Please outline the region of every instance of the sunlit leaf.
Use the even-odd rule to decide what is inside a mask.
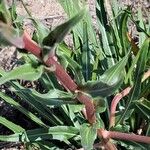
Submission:
[[[0,139],[1,141],[14,142],[33,142],[37,141],[55,139],[55,140],[64,141],[67,139],[71,138],[77,135],[79,131],[78,129],[74,127],[64,126],[55,126],[57,127],[52,127],[45,129],[38,129],[30,130],[26,132],[20,132],[15,134],[9,135],[0,135]]]
[[[24,130],[21,126],[17,125],[14,123],[1,116],[0,117],[0,124],[1,124],[13,131],[15,133],[19,132],[23,132],[25,129]]]
[[[33,64],[26,64],[21,66],[20,66],[9,72],[6,72],[4,76],[0,78],[0,84],[4,84],[6,82],[10,80],[19,79],[27,80],[32,81],[36,80],[42,75],[43,71],[43,66],[41,66],[35,67],[31,65]]]
[[[89,150],[93,149],[93,145],[97,135],[97,131],[95,127],[94,129],[94,127],[87,124],[83,124],[80,130],[81,139],[81,143],[83,147],[85,150]]]

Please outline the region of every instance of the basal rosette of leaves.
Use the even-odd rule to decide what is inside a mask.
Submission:
[[[76,0],[69,0],[59,1],[62,6],[68,15],[70,19],[52,30],[45,26],[38,20],[33,18],[23,3],[35,28],[33,39],[25,30],[22,30],[22,21],[16,13],[16,7],[15,0],[9,9],[4,0],[0,1],[0,45],[14,45],[23,57],[20,60],[22,65],[20,65],[9,72],[0,69],[0,84],[7,87],[7,91],[0,91],[0,95],[1,99],[23,114],[23,116],[27,118],[28,122],[32,122],[35,126],[29,129],[13,121],[4,116],[0,116],[0,124],[10,130],[9,135],[0,135],[0,141],[24,143],[27,149],[39,148],[40,149],[77,149],[82,148],[87,150],[104,148],[110,150],[119,148],[132,149],[138,148],[143,149],[148,149],[150,144],[150,128],[149,119],[150,113],[149,90],[150,84],[149,80],[150,72],[150,30],[148,25],[142,21],[142,15],[140,9],[136,19],[130,10],[130,7],[126,8],[120,8],[116,0],[111,2],[111,13],[108,14],[104,1],[96,0],[97,29],[99,32],[94,31],[88,8],[84,8],[87,2]],[[128,25],[129,22],[134,22],[138,36],[138,45],[134,40],[129,30]],[[40,89],[34,88],[28,88],[21,83],[22,80],[29,82],[36,82],[40,85]],[[70,49],[65,43],[64,38],[70,31],[72,35],[73,45]],[[23,103],[29,104],[27,108],[23,106]]]

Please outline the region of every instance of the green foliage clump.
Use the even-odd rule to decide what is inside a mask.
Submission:
[[[58,0],[68,15],[70,19],[64,23],[58,26],[52,31],[38,20],[34,19],[28,11],[29,17],[32,21],[36,31],[33,36],[34,42],[31,38],[22,28],[23,21],[16,13],[16,6],[15,1],[9,9],[3,0],[0,3],[0,45],[14,45],[22,56],[21,60],[21,65],[8,72],[0,69],[0,83],[8,87],[7,92],[3,91],[0,92],[1,99],[23,114],[29,122],[35,124],[33,128],[28,129],[20,124],[10,120],[3,116],[0,117],[0,124],[11,130],[10,135],[0,135],[0,141],[23,143],[29,149],[37,148],[42,150],[47,149],[77,149],[82,147],[87,150],[102,148],[113,149],[117,148],[133,149],[137,148],[142,150],[150,148],[150,124],[149,120],[150,114],[150,103],[149,99],[150,93],[150,72],[150,30],[148,24],[144,23],[140,12],[136,19],[132,13],[130,7],[125,8],[121,8],[116,0],[111,2],[111,13],[106,10],[105,1],[96,0],[96,11],[97,21],[96,32],[94,29],[89,11],[85,8],[86,2],[77,0]],[[135,31],[138,36],[138,45],[130,33],[128,23],[131,22],[137,27]],[[68,32],[71,32],[73,43],[71,48],[63,41]],[[35,88],[29,88],[20,83],[22,80],[35,84]],[[129,133],[137,133],[140,129],[143,136],[127,134]],[[29,107],[24,107],[24,103]],[[20,51],[22,48],[25,52]],[[127,133],[122,136],[123,132]],[[108,140],[111,138],[115,140]],[[108,133],[106,137],[105,133]]]

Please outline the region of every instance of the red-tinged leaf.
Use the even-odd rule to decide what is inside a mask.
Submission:
[[[24,49],[24,44],[23,39],[20,35],[20,32],[15,29],[16,28],[11,27],[6,24],[2,23],[0,23],[0,41],[2,44],[3,45],[13,45],[17,47],[22,49],[23,47]]]

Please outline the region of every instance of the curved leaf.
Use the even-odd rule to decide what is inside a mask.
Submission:
[[[23,132],[24,130],[21,126],[17,125],[12,122],[1,116],[0,117],[0,124],[1,124],[13,131],[15,133],[19,132]]]
[[[106,97],[114,93],[118,87],[119,87],[122,82],[122,80],[120,79],[114,84],[109,85],[105,83],[104,83],[101,81],[95,81],[87,82],[84,86],[80,87],[80,91],[81,90],[84,92],[88,93],[94,97],[100,96],[102,97]]]
[[[95,140],[97,136],[97,131],[95,127],[94,129],[94,127],[87,124],[83,124],[80,130],[81,139],[81,143],[83,147],[85,150],[89,150],[93,149],[93,145]]]
[[[79,89],[84,92],[86,92],[90,94],[94,97],[97,96],[106,97],[114,93],[119,87],[122,83],[124,76],[123,71],[124,73],[124,68],[126,64],[128,59],[128,55],[126,55],[122,60],[115,65],[109,69],[101,76],[100,81],[90,81],[86,83],[82,86]]]
[[[52,31],[50,33],[43,41],[43,45],[50,46],[52,46],[56,43],[60,43],[64,38],[71,28],[79,22],[83,17],[85,13],[85,10],[81,10],[79,13],[72,18],[66,22],[58,26]]]
[[[61,42],[67,34],[71,28],[77,24],[83,17],[85,13],[85,10],[80,11],[77,15],[76,15],[72,18],[66,22],[58,26],[52,31],[50,33],[47,37],[44,38],[43,43],[43,47],[44,45],[43,52],[42,50],[44,60],[48,60],[47,59],[50,53],[50,55],[56,54],[55,53],[55,52],[57,44]]]
[[[27,80],[32,81],[36,80],[42,75],[43,71],[43,66],[41,66],[35,67],[30,64],[27,64],[20,66],[9,72],[6,72],[4,76],[0,78],[0,84],[4,84],[6,82],[10,80],[19,79]]]
[[[0,139],[1,141],[14,142],[32,142],[44,140],[56,139],[57,140],[64,141],[77,135],[79,131],[78,129],[74,127],[64,126],[54,126],[56,127],[51,127],[47,129],[37,129],[31,130],[24,132],[20,132],[15,134],[9,135],[0,135]]]
[[[23,107],[17,102],[5,94],[1,92],[0,93],[0,97],[5,101],[21,112],[33,121],[40,125],[41,126],[46,128],[47,126],[37,117],[32,113]]]

